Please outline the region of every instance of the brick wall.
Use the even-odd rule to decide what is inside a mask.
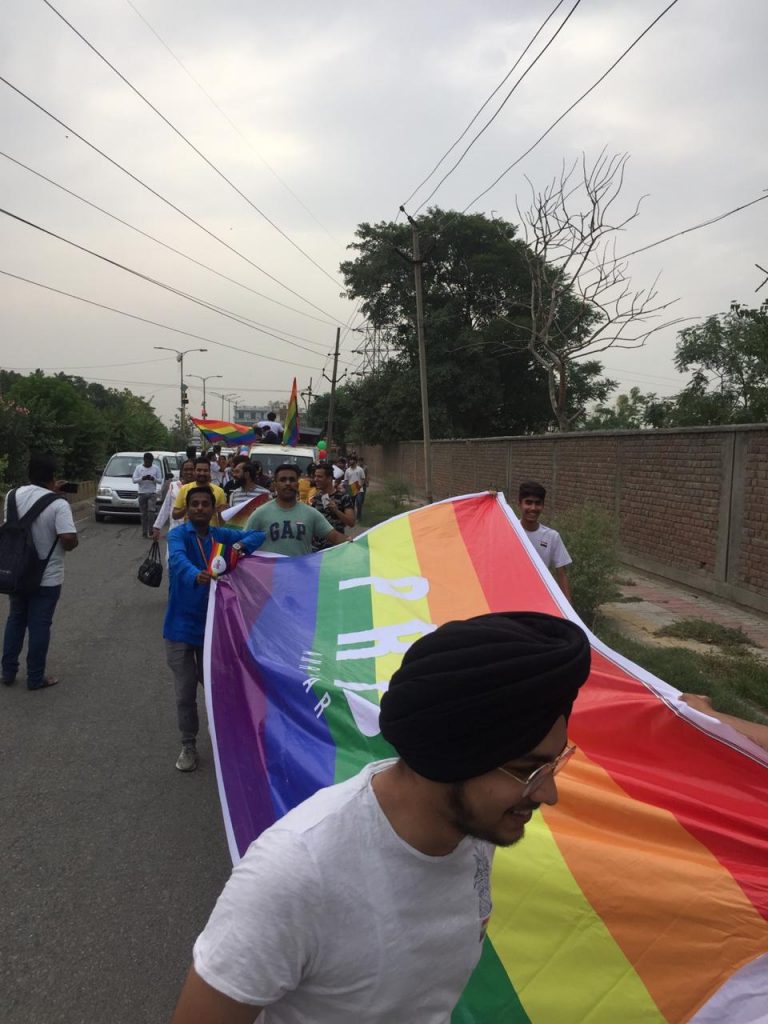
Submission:
[[[626,431],[506,438],[442,440],[432,442],[434,499],[491,488],[502,489],[514,504],[518,483],[526,478],[541,481],[548,489],[547,511],[550,517],[589,500],[611,510],[617,517],[622,558],[628,563],[768,612],[768,426],[745,426],[654,431]],[[415,495],[424,495],[423,445],[418,441],[384,446],[357,445],[375,481],[391,477],[406,480]]]

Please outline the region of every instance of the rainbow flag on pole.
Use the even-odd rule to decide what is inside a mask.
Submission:
[[[228,446],[235,446],[254,442],[256,438],[253,428],[221,420],[191,418],[191,421],[211,444],[224,444]]]
[[[297,395],[297,382],[295,377],[293,381],[284,427],[283,445],[297,446],[299,437],[299,419]]]
[[[560,802],[535,814],[521,843],[495,853],[492,884],[493,910],[481,960],[453,1014],[452,1024],[751,1024],[768,1020],[768,752],[724,724],[685,705],[676,690],[591,638],[594,666],[570,720],[570,735],[579,750],[559,779]],[[393,754],[378,732],[379,698],[409,644],[444,621],[492,611],[531,610],[575,617],[502,497],[482,494],[444,501],[389,520],[349,544],[297,559],[255,554],[215,585],[210,601],[206,646],[206,691],[227,839],[235,862],[260,832],[319,788],[346,779],[370,761]]]

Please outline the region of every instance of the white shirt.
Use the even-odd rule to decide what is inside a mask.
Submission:
[[[359,466],[347,468],[344,474],[344,480],[348,483],[356,483],[361,487],[363,487],[365,483],[365,470]]]
[[[572,560],[558,532],[540,523],[535,531],[524,531],[528,540],[533,546],[537,553],[548,569],[555,569],[564,567],[571,564]]]
[[[38,515],[31,525],[32,538],[39,557],[45,559],[58,536],[64,534],[76,534],[76,530],[70,505],[63,496],[51,504]],[[41,580],[41,586],[59,586],[64,580],[64,550],[60,541],[56,543]],[[39,498],[50,493],[48,489],[32,484],[16,488],[16,503],[20,519]],[[8,513],[8,499],[6,495],[5,508],[5,519]]]
[[[150,466],[146,466],[142,462],[133,472],[132,481],[138,485],[139,494],[156,494],[157,486],[163,484],[163,474],[159,467],[154,463]],[[151,476],[153,480],[143,480],[144,476]]]
[[[259,1019],[268,1024],[449,1024],[451,1013],[479,959],[491,908],[489,880],[493,846],[468,836],[446,857],[426,856],[399,838],[381,809],[371,787],[371,776],[394,762],[372,763],[346,782],[319,791],[261,835],[234,870],[194,950],[194,970],[215,989],[241,1002],[268,1008]]]
[[[153,528],[161,529],[163,525],[167,522],[169,523],[169,531],[174,528],[183,524],[183,519],[175,520],[172,517],[172,509],[176,498],[182,486],[181,480],[173,480],[169,486],[162,504],[154,522]]]

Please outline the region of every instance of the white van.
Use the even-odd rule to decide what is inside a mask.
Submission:
[[[297,466],[300,475],[304,475],[310,463],[317,462],[317,451],[311,446],[291,446],[263,443],[256,443],[250,446],[249,457],[252,461],[257,461],[261,464],[263,472],[273,478],[275,470],[282,463],[289,463]]]
[[[94,513],[96,521],[103,521],[110,515],[115,515],[140,517],[138,502],[138,488],[132,479],[135,468],[143,462],[144,452],[119,452],[111,456],[102,472],[95,498]],[[164,478],[178,478],[177,457],[175,453],[165,452],[152,452],[156,464],[162,471]],[[157,493],[159,498],[163,485],[158,485]]]

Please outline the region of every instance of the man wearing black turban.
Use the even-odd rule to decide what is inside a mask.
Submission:
[[[590,670],[590,646],[583,631],[570,621],[539,613],[493,613],[447,624],[416,642],[406,653],[381,702],[380,728],[401,759],[373,779],[374,790],[386,813],[396,814],[403,829],[433,852],[470,835],[504,846],[521,839],[524,826],[540,803],[556,803],[554,773],[568,757],[566,725],[574,701]],[[510,776],[520,784],[510,787]]]
[[[450,1024],[452,1011],[478,961],[491,910],[490,871],[493,846],[515,843],[537,806],[558,800],[554,776],[574,749],[567,746],[566,723],[577,693],[590,671],[590,647],[582,630],[572,622],[537,613],[506,613],[447,623],[411,646],[381,702],[381,731],[400,757],[369,765],[352,779],[318,792],[260,835],[236,867],[194,949],[194,962],[171,1024],[251,1024],[265,1007],[269,1024],[407,1024]]]

